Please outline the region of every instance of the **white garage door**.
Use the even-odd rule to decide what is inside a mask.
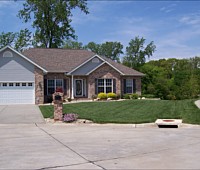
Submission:
[[[4,82],[0,83],[0,103],[1,105],[6,104],[34,104],[35,97],[34,88],[34,83],[32,82],[22,82],[24,83],[18,82],[14,82],[16,83],[10,82]]]

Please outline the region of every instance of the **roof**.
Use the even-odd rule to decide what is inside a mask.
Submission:
[[[115,62],[105,57],[99,56],[94,53],[90,51],[84,50],[67,49],[39,48],[30,48],[32,49],[25,50],[22,54],[49,72],[58,72],[63,73],[67,72],[68,73],[77,68],[82,64],[86,62],[95,56],[97,56],[101,58],[108,64],[124,75],[144,76],[144,74],[135,70],[118,63]]]
[[[66,49],[40,48],[30,48],[32,49],[25,50],[22,54],[24,55],[39,65],[44,68],[49,72],[69,72],[73,69],[77,67],[81,64],[87,60],[91,57],[95,55],[94,53],[86,50],[76,50]]]

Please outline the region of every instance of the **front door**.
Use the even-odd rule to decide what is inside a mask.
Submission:
[[[83,80],[82,79],[79,79],[75,80],[75,96],[78,97],[82,97],[83,95]]]

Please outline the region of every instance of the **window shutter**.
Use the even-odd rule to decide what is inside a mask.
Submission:
[[[136,81],[137,80],[133,79],[133,93],[136,93]]]
[[[126,79],[123,80],[124,84],[124,94],[126,94]]]
[[[47,95],[47,79],[44,79],[44,95]]]
[[[99,94],[98,93],[98,79],[95,79],[95,95]]]
[[[66,81],[68,80],[64,79],[63,78],[64,86],[64,95],[68,94],[67,93],[67,86],[66,88],[67,84]]]
[[[116,79],[113,79],[113,93],[116,93]]]

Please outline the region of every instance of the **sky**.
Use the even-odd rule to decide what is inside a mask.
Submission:
[[[147,44],[153,41],[156,46],[156,51],[150,59],[153,60],[172,58],[188,58],[198,56],[200,56],[200,1],[157,1],[143,1],[138,0],[134,1],[106,1],[97,0],[93,1],[88,1],[89,14],[87,15],[79,10],[73,10],[72,26],[75,30],[79,42],[81,42],[85,45],[89,42],[102,43],[109,41],[117,41],[122,43],[124,47],[124,52],[125,54],[125,49],[128,45],[131,39],[133,39],[137,36],[145,38]],[[21,29],[28,28],[33,31],[34,31],[31,26],[32,22],[24,23],[16,16],[19,10],[23,8],[24,1],[18,1],[16,2],[7,0],[7,1],[0,0],[0,32],[17,32]]]

